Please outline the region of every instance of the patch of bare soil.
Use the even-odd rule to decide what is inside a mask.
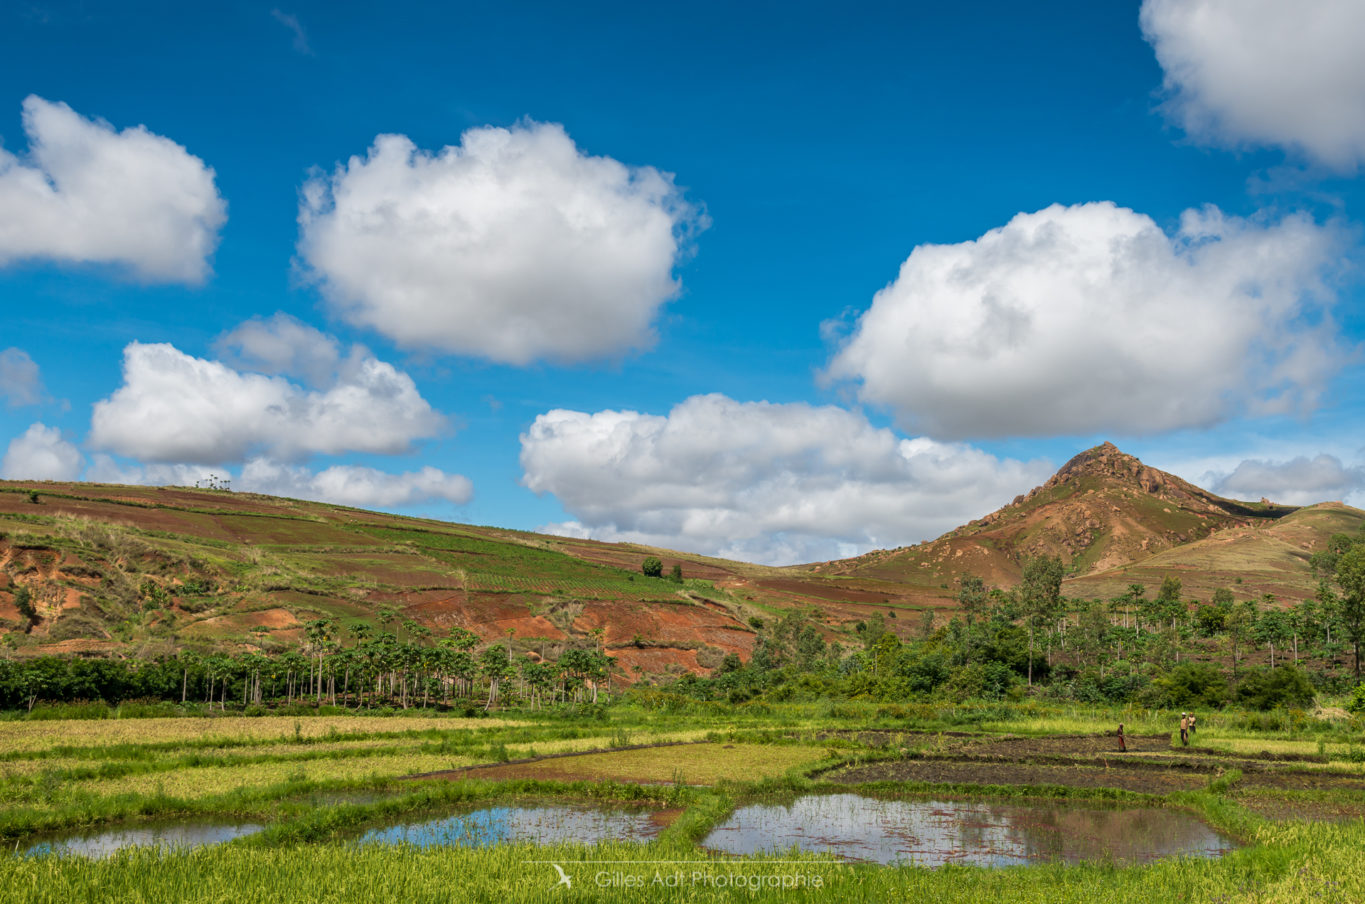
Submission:
[[[1040,756],[1075,756],[1120,755],[1120,749],[1116,734],[1101,735],[1030,737],[1005,737],[989,740],[978,747],[977,752],[983,755],[1012,759]],[[1126,750],[1130,753],[1173,753],[1170,744],[1170,735],[1126,735],[1125,740]]]
[[[866,729],[862,730],[831,730],[818,733],[816,737],[822,740],[835,738],[849,740],[871,748],[899,747],[904,748],[931,748],[937,751],[960,751],[982,743],[984,739],[982,735],[963,732],[912,731],[892,729]]]
[[[1114,763],[1109,766],[1047,765],[970,760],[915,759],[850,767],[825,774],[827,780],[844,783],[882,782],[886,781],[997,785],[1042,786],[1047,785],[1078,788],[1111,788],[1143,793],[1161,794],[1200,788],[1208,783],[1211,776],[1188,770],[1145,768]]]
[[[1245,787],[1268,788],[1290,790],[1342,790],[1365,791],[1365,776],[1339,774],[1313,770],[1265,769],[1257,769],[1249,770],[1244,768],[1244,773],[1239,785]]]
[[[1236,801],[1264,818],[1275,821],[1301,820],[1327,822],[1346,822],[1365,818],[1365,799],[1306,800],[1255,794],[1235,796]]]

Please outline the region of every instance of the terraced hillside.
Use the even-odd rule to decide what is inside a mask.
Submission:
[[[327,617],[341,623],[412,624],[438,633],[455,625],[528,651],[557,651],[569,645],[604,643],[625,677],[713,668],[729,652],[747,658],[757,636],[755,626],[794,606],[820,608],[828,631],[837,636],[875,608],[915,604],[899,588],[876,581],[835,579],[639,547],[416,519],[301,501],[216,490],[38,483],[0,483],[0,631],[20,655],[54,652],[102,654],[181,648],[282,649],[298,644],[309,621]],[[683,567],[683,584],[643,576],[639,564],[650,553]],[[32,619],[18,608],[26,596]]]

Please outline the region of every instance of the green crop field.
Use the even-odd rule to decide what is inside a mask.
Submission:
[[[1137,900],[1231,902],[1355,901],[1365,897],[1365,784],[1318,791],[1287,787],[1336,764],[1330,782],[1364,781],[1354,761],[1365,735],[1358,723],[1305,721],[1268,727],[1237,711],[1209,713],[1192,748],[1170,738],[1171,712],[1031,704],[890,706],[858,703],[727,706],[642,694],[602,707],[510,712],[496,718],[400,714],[193,715],[155,718],[35,719],[20,713],[0,722],[0,840],[19,851],[37,836],[209,819],[248,822],[264,830],[225,843],[175,851],[129,848],[95,860],[77,855],[8,856],[0,864],[0,900],[11,901],[618,901],[918,901],[1123,902]],[[1145,865],[1099,862],[1008,867],[949,866],[938,869],[845,862],[826,854],[782,850],[736,858],[707,854],[698,843],[739,806],[821,792],[872,794],[882,799],[1041,802],[1175,809],[1195,815],[1242,846],[1221,857],[1168,859]],[[417,847],[356,842],[365,829],[490,806],[547,805],[557,802],[669,814],[666,827],[651,840],[629,843]],[[1059,776],[1096,770],[1096,756],[1111,770],[1149,774],[1168,761],[1201,776],[1196,787],[1165,793],[1010,783],[1011,771],[1060,760]],[[858,781],[865,772],[944,763],[980,771],[976,782]],[[1112,739],[1094,728],[1125,721],[1141,769],[1112,752]],[[572,888],[557,888],[552,862],[573,875]]]

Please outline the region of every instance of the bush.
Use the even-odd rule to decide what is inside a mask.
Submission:
[[[662,562],[656,557],[651,556],[644,559],[642,566],[642,572],[645,576],[652,577],[662,577]]]
[[[1258,670],[1247,675],[1236,690],[1237,701],[1249,708],[1265,711],[1290,706],[1308,707],[1312,705],[1314,698],[1314,689],[1304,674],[1297,667],[1285,665],[1269,670]]]
[[[1348,711],[1356,715],[1365,715],[1365,684],[1360,684],[1355,687],[1347,703],[1346,707]]]
[[[1220,669],[1211,664],[1182,664],[1154,680],[1143,696],[1147,705],[1160,708],[1220,708],[1228,702],[1229,687]]]
[[[1001,700],[1018,680],[1017,674],[1004,663],[992,660],[967,665],[954,671],[948,681],[949,690],[953,700],[960,701],[970,699]]]
[[[27,587],[17,586],[13,593],[13,603],[20,614],[31,624],[37,623],[38,619],[36,608],[33,604],[31,594]]]

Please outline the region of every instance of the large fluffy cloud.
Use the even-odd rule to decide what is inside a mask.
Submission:
[[[118,131],[106,122],[86,119],[66,105],[31,96],[23,102],[23,122],[30,146],[27,161],[0,149],[0,264],[27,259],[122,265],[142,280],[198,284],[209,274],[208,260],[226,216],[224,203],[215,186],[214,171],[180,145],[141,126]]]
[[[1293,505],[1307,505],[1325,501],[1355,501],[1365,494],[1365,465],[1348,466],[1335,456],[1328,454],[1319,454],[1311,458],[1302,456],[1287,460],[1246,459],[1230,473],[1220,477],[1213,484],[1214,491],[1227,496],[1246,499],[1268,498],[1275,502]]]
[[[437,434],[446,422],[421,396],[410,376],[358,349],[340,363],[330,385],[311,391],[278,376],[238,371],[221,362],[193,357],[168,344],[132,343],[124,348],[124,384],[108,398],[94,404],[89,441],[92,447],[145,461],[212,465],[241,461],[255,453],[288,460],[318,453],[366,452],[391,454],[408,450],[414,440]]]
[[[81,454],[74,445],[63,439],[59,429],[35,422],[21,435],[10,442],[0,465],[0,475],[6,479],[25,480],[74,480],[79,474],[83,461]]]
[[[521,365],[537,359],[573,361],[616,355],[651,343],[656,310],[679,291],[672,269],[683,252],[688,233],[699,225],[698,213],[683,200],[668,174],[582,153],[560,126],[528,122],[509,129],[485,127],[465,132],[460,145],[429,154],[401,135],[380,135],[365,158],[353,157],[328,177],[314,177],[304,187],[300,211],[300,255],[333,307],[353,323],[377,330],[408,348],[428,348]]]
[[[44,392],[38,366],[27,353],[20,349],[11,347],[0,351],[0,394],[9,406],[17,406],[35,404],[42,400]]]
[[[1313,0],[1304,4],[1281,0],[1144,0],[1139,19],[1164,71],[1169,110],[1192,136],[1202,140],[1234,144],[1274,145],[1297,149],[1335,168],[1352,168],[1365,153],[1365,6],[1358,0]]]
[[[688,398],[663,417],[628,411],[583,412],[556,410],[540,415],[521,439],[524,485],[538,493],[553,493],[576,520],[550,527],[557,532],[646,543],[777,564],[825,559],[926,539],[982,515],[1045,479],[1051,469],[1045,464],[1002,460],[968,446],[902,438],[870,424],[862,415],[836,407],[737,402],[720,394]]]
[[[1176,235],[1168,236],[1149,217],[1107,202],[1046,209],[1017,217],[971,242],[915,247],[893,283],[878,293],[827,370],[834,379],[860,379],[862,399],[890,408],[908,429],[940,437],[1115,433],[1128,435],[1210,425],[1239,413],[1304,410],[1314,406],[1324,379],[1342,359],[1326,311],[1333,298],[1323,279],[1336,263],[1338,232],[1300,215],[1269,223],[1227,217],[1214,208],[1185,212]]]

